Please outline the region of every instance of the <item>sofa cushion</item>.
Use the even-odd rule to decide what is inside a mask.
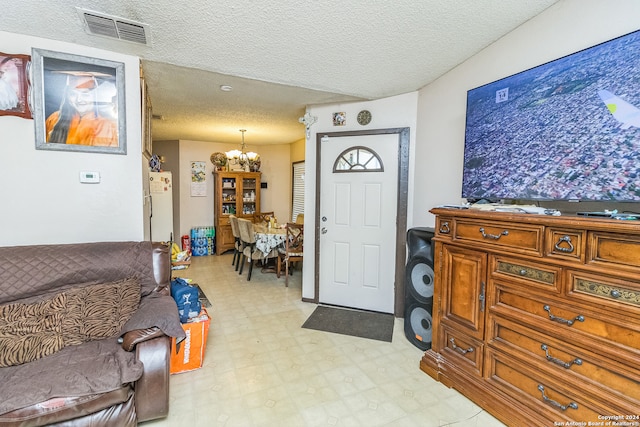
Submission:
[[[124,351],[116,337],[107,339],[91,341],[78,346],[68,346],[53,354],[23,365],[0,368],[0,414],[46,401],[54,397],[76,397],[104,393],[121,388],[124,384],[130,384],[141,378],[144,368],[143,363],[137,360],[135,352]]]
[[[65,346],[62,331],[63,318],[66,306],[66,295],[60,294],[48,300],[33,304],[11,304],[0,306],[0,367],[12,366],[28,362],[48,355],[58,351]]]
[[[89,243],[0,247],[0,297],[0,305],[45,294],[49,292],[62,292],[81,283],[90,283],[95,284],[109,282],[135,276],[139,278],[142,288],[142,296],[148,295],[160,285],[155,279],[154,264],[162,265],[156,258],[162,258],[161,254],[156,255],[151,242],[99,242]],[[168,276],[170,271],[169,256],[165,250],[166,274],[157,276],[168,284]]]
[[[17,303],[0,306],[0,367],[11,366],[29,362],[51,354],[66,346],[77,345],[93,340],[118,336],[122,328],[138,308],[140,299],[140,283],[135,277],[114,282],[88,286],[59,293],[45,300],[32,304]]]
[[[92,340],[118,336],[122,328],[138,308],[140,300],[140,282],[135,278],[129,278],[117,282],[95,285],[67,291],[67,307],[63,331],[65,345],[75,345]]]

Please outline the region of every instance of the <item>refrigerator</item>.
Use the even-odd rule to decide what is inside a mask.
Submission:
[[[150,216],[150,241],[161,241],[166,242],[173,241],[173,199],[172,195],[173,189],[173,182],[171,172],[149,172]]]

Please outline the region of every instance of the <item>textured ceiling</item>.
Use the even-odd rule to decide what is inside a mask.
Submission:
[[[239,128],[247,128],[246,140],[249,144],[288,143],[304,137],[303,127],[298,121],[306,105],[380,98],[418,90],[559,0],[378,0],[272,1],[240,0],[231,1],[191,0],[185,2],[161,0],[58,0],[54,1],[34,0],[0,0],[0,30],[74,43],[139,56],[142,60],[155,114],[165,119],[153,121],[153,136],[155,140],[182,139],[223,142],[239,142]],[[89,35],[85,32],[76,6],[148,25],[150,45],[146,46]],[[232,92],[223,92],[218,89],[222,84],[234,86]]]

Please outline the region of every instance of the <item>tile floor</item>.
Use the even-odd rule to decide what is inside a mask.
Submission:
[[[503,425],[465,397],[435,381],[418,369],[422,352],[405,339],[402,319],[396,319],[392,344],[383,342],[300,328],[317,305],[301,301],[301,273],[297,271],[290,277],[288,289],[284,285],[284,278],[277,279],[275,274],[262,272],[255,267],[251,281],[246,280],[246,267],[243,276],[239,276],[231,267],[232,252],[219,256],[194,257],[191,268],[173,273],[177,276],[191,278],[200,285],[212,304],[209,312],[212,318],[203,368],[171,376],[170,413],[166,419],[148,422],[143,426],[279,426],[424,426],[490,427]]]

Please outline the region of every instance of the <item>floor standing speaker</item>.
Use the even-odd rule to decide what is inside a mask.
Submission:
[[[405,278],[405,297],[404,328],[407,339],[418,348],[425,350],[431,348],[432,336],[432,319],[434,284],[434,267],[433,245],[434,229],[430,228],[419,227],[408,230],[407,235],[408,257]]]

